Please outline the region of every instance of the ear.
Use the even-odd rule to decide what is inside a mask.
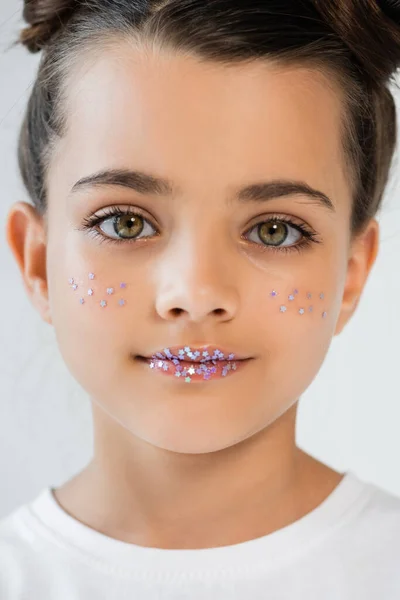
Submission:
[[[50,313],[46,267],[46,249],[47,227],[45,217],[40,216],[35,208],[26,202],[19,202],[14,204],[8,214],[6,224],[6,238],[8,244],[21,272],[24,287],[31,301],[46,323],[52,324]]]
[[[334,335],[338,335],[343,329],[354,313],[356,309],[366,282],[377,256],[379,247],[379,223],[373,218],[368,224],[366,228],[352,243],[348,262],[347,275],[343,293],[343,297],[339,319],[338,319]]]

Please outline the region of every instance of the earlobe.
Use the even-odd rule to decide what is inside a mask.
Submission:
[[[24,287],[32,303],[47,323],[51,324],[48,296],[48,288],[46,268],[46,236],[44,218],[40,216],[33,206],[24,202],[18,202],[13,205],[8,214],[6,224],[6,236],[7,242],[21,273]]]
[[[352,244],[348,262],[347,274],[343,294],[341,309],[334,335],[338,335],[343,329],[354,313],[359,303],[364,288],[376,260],[379,248],[379,224],[376,219],[372,219],[362,234],[360,234]]]

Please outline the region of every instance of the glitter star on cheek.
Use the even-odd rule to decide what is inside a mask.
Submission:
[[[195,370],[192,366],[186,371],[191,375],[195,374],[196,371]]]

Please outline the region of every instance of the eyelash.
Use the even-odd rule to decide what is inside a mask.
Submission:
[[[269,246],[251,241],[249,242],[259,247],[260,251],[286,253],[294,251],[300,252],[311,246],[312,243],[321,243],[317,238],[316,233],[307,229],[305,225],[301,225],[295,224],[288,216],[272,215],[265,220],[257,223],[248,229],[246,233],[250,232],[262,223],[271,222],[275,223],[283,222],[292,227],[301,233],[303,237],[301,242],[291,246]],[[101,215],[84,218],[81,229],[89,232],[89,234],[96,238],[100,238],[100,242],[113,243],[119,244],[122,243],[134,243],[142,239],[149,239],[147,235],[143,238],[121,239],[114,239],[100,233],[94,228],[111,217],[116,217],[129,215],[140,216],[149,223],[155,229],[156,229],[138,208],[131,210],[124,210],[118,207],[110,207]]]

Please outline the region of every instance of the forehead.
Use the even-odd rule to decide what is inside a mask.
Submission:
[[[285,66],[259,61],[228,66],[176,54],[141,53],[127,45],[120,45],[81,64],[72,75],[67,92],[67,133],[62,142],[63,157],[72,180],[106,167],[131,167],[148,169],[188,186],[197,180],[203,185],[235,186],[247,179],[284,176],[305,180],[331,194],[343,194],[346,186],[342,140],[343,105],[339,88],[328,74],[306,66]]]

